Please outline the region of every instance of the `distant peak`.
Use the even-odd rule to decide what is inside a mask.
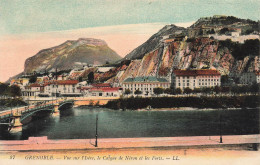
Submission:
[[[79,42],[83,44],[89,44],[98,46],[107,45],[107,44],[104,40],[91,38],[80,38],[75,42]]]

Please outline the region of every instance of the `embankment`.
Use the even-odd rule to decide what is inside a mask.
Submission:
[[[113,109],[129,109],[134,110],[141,109],[149,107],[154,108],[173,108],[184,107],[205,108],[255,108],[259,106],[259,102],[260,98],[259,95],[251,95],[249,96],[234,96],[212,97],[204,97],[206,96],[200,97],[159,97],[143,98],[141,97],[121,98],[117,100],[113,100],[108,102],[105,106],[105,107]]]

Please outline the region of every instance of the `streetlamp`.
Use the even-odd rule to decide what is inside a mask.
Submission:
[[[219,122],[220,131],[219,129],[220,133],[220,143],[223,143],[222,138],[222,127],[221,126],[222,116],[220,111]]]
[[[95,137],[96,139],[95,143],[95,147],[98,147],[98,140],[97,142],[98,134],[98,113],[96,116],[96,133]]]

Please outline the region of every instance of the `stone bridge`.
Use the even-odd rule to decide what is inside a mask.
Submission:
[[[58,99],[58,100],[43,102],[45,103],[35,105],[31,105],[23,107],[18,108],[14,110],[14,109],[2,111],[0,113],[0,128],[6,130],[13,132],[18,132],[22,130],[22,125],[25,124],[25,120],[30,117],[36,113],[44,111],[47,112],[51,113],[55,115],[59,114],[59,110],[63,110],[72,107],[74,104],[74,100],[70,100]]]

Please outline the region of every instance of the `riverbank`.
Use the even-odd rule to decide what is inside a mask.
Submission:
[[[107,108],[115,109],[116,110],[121,109],[125,110],[126,109],[134,110],[147,109],[153,109],[168,108],[168,109],[184,107],[189,108],[206,109],[233,108],[255,108],[259,107],[259,102],[260,98],[259,95],[253,95],[249,96],[234,96],[212,97],[204,97],[206,96],[200,97],[159,97],[143,98],[141,97],[121,98],[117,100],[113,100],[108,102],[105,106]]]
[[[193,110],[198,111],[207,111],[216,110],[216,108],[206,108],[202,109],[190,107],[179,107],[175,108],[153,108],[149,109],[147,108],[141,109],[137,109],[137,111],[195,111]],[[225,108],[225,110],[241,110],[244,108]],[[250,110],[254,109],[256,108],[247,108],[245,109]],[[258,109],[260,109],[260,107],[255,107]]]

